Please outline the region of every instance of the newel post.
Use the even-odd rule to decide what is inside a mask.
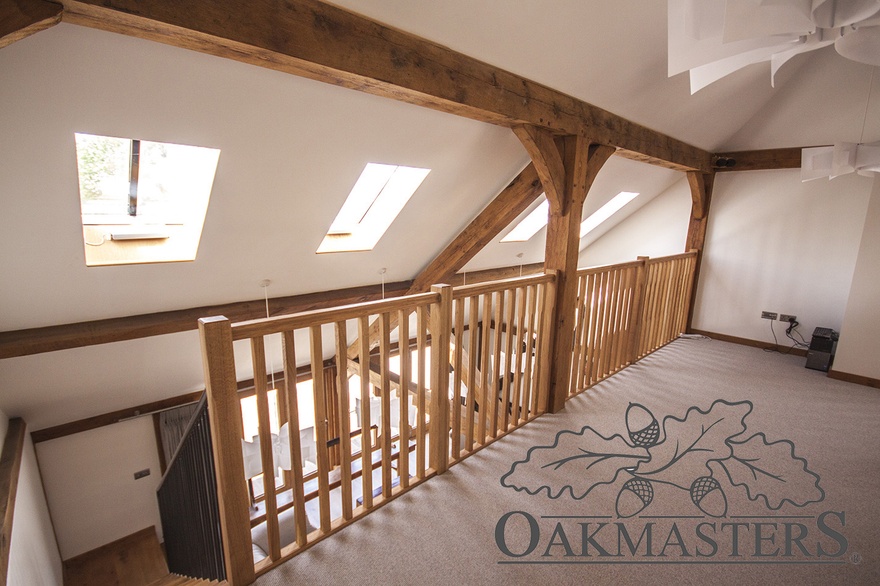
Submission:
[[[636,260],[640,263],[637,268],[636,283],[634,289],[634,297],[631,312],[631,316],[633,327],[630,336],[628,352],[629,362],[634,363],[639,359],[641,348],[641,334],[644,320],[643,311],[647,288],[647,266],[648,256],[638,256]]]
[[[231,324],[227,318],[220,316],[199,319],[199,329],[213,449],[225,567],[228,583],[232,586],[243,586],[253,583],[255,578],[251,544],[250,522],[248,516],[248,497],[241,448],[241,419],[237,393]]]
[[[444,284],[431,286],[432,292],[439,294],[439,302],[430,314],[431,352],[430,443],[430,456],[429,465],[440,475],[448,469],[449,447],[449,353],[452,322],[452,287]]]

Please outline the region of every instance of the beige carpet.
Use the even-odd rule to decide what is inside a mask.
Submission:
[[[716,341],[680,339],[570,401],[562,414],[545,415],[260,578],[258,585],[305,584],[754,584],[880,584],[880,391],[829,379],[823,373],[804,368],[804,359]]]

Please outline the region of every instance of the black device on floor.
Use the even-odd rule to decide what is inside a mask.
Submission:
[[[807,354],[806,368],[809,368],[827,372],[832,364],[838,338],[838,333],[829,328],[824,328],[818,327],[814,330]]]

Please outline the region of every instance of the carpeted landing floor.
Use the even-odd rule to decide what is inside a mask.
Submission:
[[[804,359],[706,339],[680,339],[570,401],[562,413],[543,416],[257,580],[260,586],[288,584],[678,584],[880,584],[880,390],[827,379],[826,374],[804,368]]]

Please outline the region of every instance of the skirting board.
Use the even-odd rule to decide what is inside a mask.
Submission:
[[[774,344],[767,342],[738,337],[712,332],[694,329],[689,329],[688,333],[698,334],[722,341],[760,348],[764,349],[768,348],[772,348]],[[801,348],[792,348],[786,345],[778,344],[777,347],[780,352],[806,357],[807,351]]]
[[[880,379],[879,379],[838,371],[831,369],[828,373],[828,377],[835,379],[880,389]]]

